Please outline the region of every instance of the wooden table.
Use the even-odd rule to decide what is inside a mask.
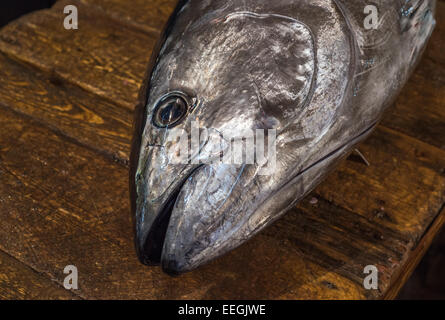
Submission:
[[[0,298],[40,298],[85,299],[89,298],[190,299],[371,299],[394,298],[444,223],[445,179],[445,1],[438,3],[438,25],[421,64],[379,128],[360,148],[371,163],[370,167],[348,159],[311,195],[276,224],[237,250],[197,271],[178,278],[171,278],[156,268],[145,267],[138,262],[134,250],[128,191],[128,159],[132,129],[132,111],[137,102],[137,94],[153,47],[161,29],[174,4],[174,0],[70,0],[58,2],[52,9],[35,12],[9,24],[0,30]],[[79,30],[63,29],[63,7],[74,3],[79,9]],[[66,291],[63,287],[65,265],[76,265],[79,271],[79,291]],[[365,290],[363,268],[373,264],[379,268],[379,290]]]

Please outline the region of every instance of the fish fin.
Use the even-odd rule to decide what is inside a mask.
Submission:
[[[368,161],[364,155],[358,148],[354,149],[352,154],[348,157],[348,160],[355,161],[355,162],[359,162],[366,165],[366,166],[370,166],[371,165],[369,161]]]

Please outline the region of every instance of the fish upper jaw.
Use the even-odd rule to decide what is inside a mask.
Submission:
[[[163,148],[159,146],[151,146],[141,152],[141,159],[138,166],[135,178],[136,189],[135,206],[136,249],[141,262],[148,265],[159,265],[165,234],[169,221],[172,208],[181,189],[185,181],[193,172],[199,166],[195,165],[176,165],[166,164],[165,160]]]

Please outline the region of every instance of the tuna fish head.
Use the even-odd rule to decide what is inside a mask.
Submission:
[[[217,5],[196,1],[188,1],[178,9],[169,25],[152,69],[139,135],[135,148],[133,180],[136,242],[140,259],[150,265],[161,263],[164,270],[170,273],[180,273],[192,270],[240,245],[282,214],[308,191],[319,177],[313,176],[309,185],[301,181],[305,163],[310,157],[301,155],[318,133],[324,130],[330,121],[329,114],[320,117],[307,106],[313,96],[317,67],[314,35],[308,26],[296,19],[279,13],[261,13],[245,10],[216,1]],[[305,119],[311,116],[318,120],[313,128],[302,128]],[[338,71],[345,78],[348,66],[341,62]]]
[[[191,270],[237,247],[278,218],[319,183],[335,162],[346,154],[354,144],[364,138],[375,124],[384,104],[378,100],[374,105],[360,93],[356,94],[353,80],[359,60],[355,41],[340,1],[317,0],[297,1],[286,0],[206,1],[190,0],[181,2],[170,21],[152,63],[138,121],[132,155],[131,181],[136,232],[136,245],[141,261],[147,265],[160,264],[166,272],[177,274]],[[379,81],[378,67],[359,73],[364,80],[374,83]],[[401,76],[383,80],[393,83]],[[380,101],[391,101],[385,95]]]

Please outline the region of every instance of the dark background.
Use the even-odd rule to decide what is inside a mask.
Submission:
[[[445,229],[437,238],[416,270],[400,294],[399,299],[445,299]],[[0,5],[0,27],[6,24],[10,21],[19,17],[24,14],[37,10],[51,7],[57,0],[13,0],[5,1],[3,0]]]
[[[399,298],[404,300],[409,299],[417,299],[422,300],[424,299],[445,300],[445,230],[442,230],[430,248],[412,276],[400,293]]]
[[[10,21],[17,18],[22,15],[32,11],[51,7],[57,0],[2,0],[0,6],[0,27],[6,24]]]

